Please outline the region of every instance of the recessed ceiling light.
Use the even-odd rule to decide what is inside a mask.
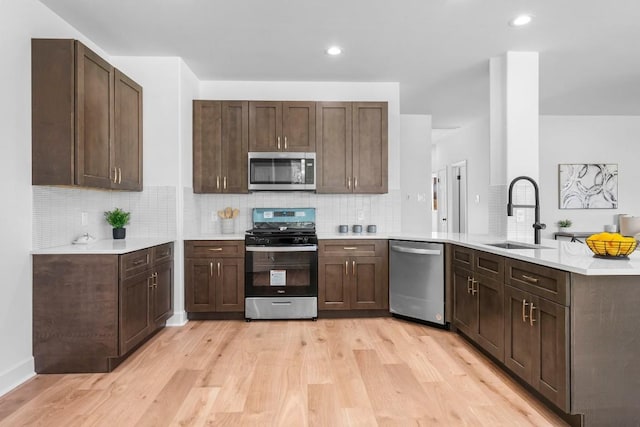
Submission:
[[[332,56],[336,56],[341,54],[343,49],[338,46],[330,46],[326,51],[327,54]]]
[[[524,14],[516,17],[509,22],[509,25],[516,27],[524,26],[528,24],[532,21],[533,17],[530,15]]]

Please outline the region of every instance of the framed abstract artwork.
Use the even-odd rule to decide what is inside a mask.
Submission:
[[[559,164],[559,209],[616,209],[618,205],[618,164]]]

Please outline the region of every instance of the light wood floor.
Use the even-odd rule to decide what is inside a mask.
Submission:
[[[45,426],[239,426],[243,425],[332,426],[352,425],[365,426],[532,426],[566,425],[551,413],[460,337],[453,333],[391,318],[304,321],[191,321],[185,327],[164,329],[110,374],[39,375],[0,399],[0,426],[40,425]]]

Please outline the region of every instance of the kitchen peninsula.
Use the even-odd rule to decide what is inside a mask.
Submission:
[[[640,341],[636,338],[640,324],[640,252],[634,252],[628,258],[612,259],[595,258],[585,244],[546,240],[536,249],[505,249],[492,245],[503,241],[487,236],[434,233],[425,237],[407,234],[388,236],[393,239],[447,243],[447,320],[496,362],[512,373],[543,399],[566,414],[573,415],[572,424],[582,416],[583,426],[627,425],[640,419],[637,397],[640,386],[640,368],[636,362],[640,352]]]

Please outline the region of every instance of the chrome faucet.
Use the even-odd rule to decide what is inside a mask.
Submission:
[[[539,190],[537,183],[531,178],[527,176],[519,176],[512,180],[509,186],[508,194],[507,215],[509,216],[513,216],[513,208],[533,208],[535,213],[534,223],[532,226],[534,229],[534,244],[540,244],[540,230],[546,228],[546,224],[540,222],[540,213]],[[514,184],[521,180],[527,180],[533,185],[535,194],[535,205],[514,205],[512,201],[512,195]]]

